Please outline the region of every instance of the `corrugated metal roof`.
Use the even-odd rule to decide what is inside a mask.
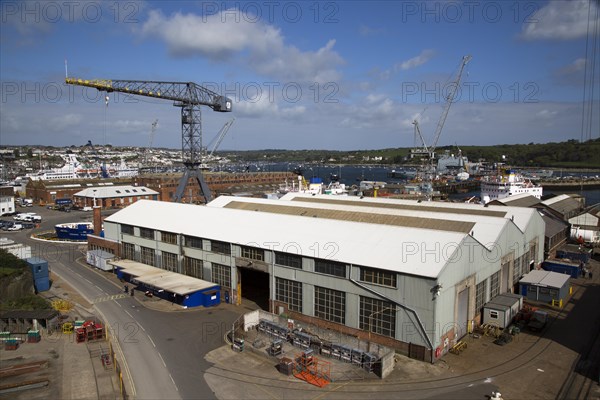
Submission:
[[[540,270],[533,270],[524,276],[518,283],[524,283],[542,287],[558,288],[559,289],[561,288],[569,281],[570,275],[548,271]]]
[[[123,272],[135,277],[135,280],[154,287],[173,293],[180,295],[185,295],[207,289],[218,285],[214,283],[177,273],[158,268],[130,260],[122,259],[124,260],[108,261],[109,264],[122,268]]]
[[[452,257],[453,252],[466,237],[465,233],[438,231],[433,235],[431,230],[400,226],[344,221],[334,221],[324,218],[308,218],[295,215],[279,214],[147,200],[141,200],[104,219],[106,223],[120,223],[187,235],[284,251],[297,252],[308,257],[318,257],[352,264],[378,268],[414,275],[435,278]]]
[[[391,199],[381,199],[377,202],[372,199],[364,201],[357,197],[354,201],[353,197],[324,195],[320,196],[307,196],[311,198],[342,198],[338,201],[316,202],[287,201],[252,198],[236,198],[221,196],[208,204],[209,207],[226,207],[230,202],[235,201],[246,203],[271,205],[276,204],[291,206],[303,211],[292,212],[295,214],[302,213],[307,207],[312,209],[305,214],[310,216],[314,209],[341,210],[352,214],[356,213],[361,215],[361,220],[371,223],[392,223],[390,216],[433,220],[439,221],[421,228],[427,229],[450,230],[455,229],[455,222],[474,224],[468,232],[478,241],[491,250],[505,226],[512,221],[521,231],[525,230],[533,215],[538,214],[535,209],[516,207],[495,206],[491,211],[501,210],[504,218],[478,215],[464,212],[452,213],[455,208],[460,211],[472,208],[477,211],[483,207],[477,205],[461,204],[457,208],[454,203],[441,203],[433,202],[421,203],[403,200],[408,205],[417,206],[404,208],[389,208],[384,206],[395,201]],[[407,224],[409,219],[405,218],[403,222],[400,218],[398,225]],[[435,208],[434,212],[419,209],[422,203],[425,210]],[[336,214],[329,214],[330,218],[336,219]],[[253,209],[249,206],[244,206],[245,209]],[[287,195],[283,198],[294,199]],[[446,221],[452,221],[449,226]]]
[[[467,233],[470,233],[475,224],[472,222],[456,221],[440,219],[433,219],[407,216],[364,213],[359,212],[330,209],[324,209],[304,207],[296,207],[284,204],[261,204],[254,202],[231,201],[223,207],[242,210],[301,216],[303,217],[332,219],[340,221],[350,221],[355,222],[417,228]]]
[[[416,204],[411,204],[394,202],[393,199],[384,199],[385,202],[377,201],[373,201],[370,199],[360,199],[358,196],[355,200],[346,196],[339,196],[341,197],[331,196],[326,197],[320,196],[309,197],[293,196],[290,201],[296,201],[320,203],[341,204],[356,206],[360,206],[371,207],[375,206],[381,208],[420,211],[447,213],[475,215],[497,217],[503,217],[507,214],[505,210],[494,211],[485,209],[477,209],[473,207],[468,208],[452,207],[446,207],[442,205],[432,206],[432,202],[419,203],[411,201]],[[442,203],[445,205],[450,203]]]
[[[530,207],[537,204],[541,203],[541,200],[527,193],[522,193],[507,197],[502,199],[494,200],[493,203],[498,203],[513,207]]]
[[[564,222],[555,219],[546,215],[541,215],[545,223],[545,232],[546,236],[551,237],[566,229],[568,225]]]
[[[549,208],[556,211],[561,214],[565,214],[574,210],[578,210],[580,207],[580,202],[567,195],[560,195],[550,199],[546,200],[541,203],[545,205]]]

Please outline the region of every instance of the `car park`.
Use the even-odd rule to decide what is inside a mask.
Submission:
[[[23,229],[23,225],[18,223],[16,223],[7,229],[9,231],[17,231]]]

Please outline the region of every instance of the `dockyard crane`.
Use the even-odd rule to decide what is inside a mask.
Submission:
[[[207,160],[211,160],[213,156],[213,154],[219,146],[229,130],[235,120],[235,118],[230,119],[232,120],[227,121],[213,140],[206,148],[207,152],[210,147],[211,151],[207,154]],[[214,141],[214,145],[212,145],[213,143]]]
[[[151,128],[150,136],[149,140],[149,144],[145,152],[144,157],[144,164],[148,163],[148,158],[150,150],[152,149],[154,136],[155,136],[155,132],[158,124],[158,119],[157,119],[152,123]]]
[[[185,171],[176,190],[174,200],[180,203],[189,179],[193,177],[197,180],[206,202],[211,201],[211,193],[199,168],[202,162],[202,143],[201,106],[207,106],[218,112],[232,112],[232,101],[228,98],[192,82],[173,82],[100,79],[102,80],[86,80],[66,77],[64,81],[68,84],[93,88],[107,93],[118,92],[134,95],[149,97],[174,101],[174,105],[181,108],[182,140],[182,159],[185,166]]]
[[[457,77],[454,82],[450,85],[448,94],[446,98],[446,103],[443,110],[439,120],[437,126],[432,144],[428,149],[435,158],[435,151],[444,125],[450,108],[454,100],[454,98],[459,87],[464,68],[466,64],[473,58],[469,55],[463,57],[459,70]]]
[[[418,135],[423,145],[422,149],[413,149],[411,153],[414,155],[424,156],[432,161],[435,157],[435,151],[441,135],[450,107],[454,101],[455,96],[460,84],[464,68],[468,62],[472,59],[472,56],[468,55],[463,57],[456,78],[449,86],[448,93],[445,99],[445,104],[437,124],[435,133],[434,134],[432,144],[428,147],[421,133],[418,122],[416,119],[412,122],[415,127],[415,142]]]

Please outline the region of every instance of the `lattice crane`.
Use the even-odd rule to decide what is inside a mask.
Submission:
[[[206,149],[207,157],[210,161],[212,158],[214,153],[217,149],[228,132],[231,126],[234,122],[236,118],[232,118],[232,119],[226,122],[219,132],[207,147]],[[208,151],[210,147],[210,152]]]
[[[460,84],[461,79],[464,68],[468,62],[472,59],[472,56],[468,55],[463,57],[456,80],[450,85],[449,90],[448,96],[446,98],[446,103],[437,125],[432,144],[429,148],[429,151],[433,157],[446,119],[451,105],[453,101]]]
[[[211,193],[199,168],[202,162],[202,143],[201,106],[207,106],[217,112],[232,112],[232,102],[229,98],[220,95],[192,82],[169,82],[125,80],[86,80],[66,77],[64,81],[68,84],[89,87],[106,92],[118,92],[135,95],[175,101],[174,105],[181,108],[182,138],[182,157],[185,167],[185,171],[180,181],[175,194],[175,201],[180,203],[189,179],[193,177],[197,180],[206,202],[211,200]]]
[[[151,125],[151,130],[148,147],[146,149],[144,156],[144,164],[148,164],[148,160],[149,154],[153,146],[153,142],[156,130],[158,123],[158,119],[156,119]]]

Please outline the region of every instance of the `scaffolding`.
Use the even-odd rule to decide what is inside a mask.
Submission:
[[[321,388],[327,386],[331,381],[331,366],[330,362],[320,360],[314,356],[312,350],[308,350],[295,356],[293,368],[295,377]]]

